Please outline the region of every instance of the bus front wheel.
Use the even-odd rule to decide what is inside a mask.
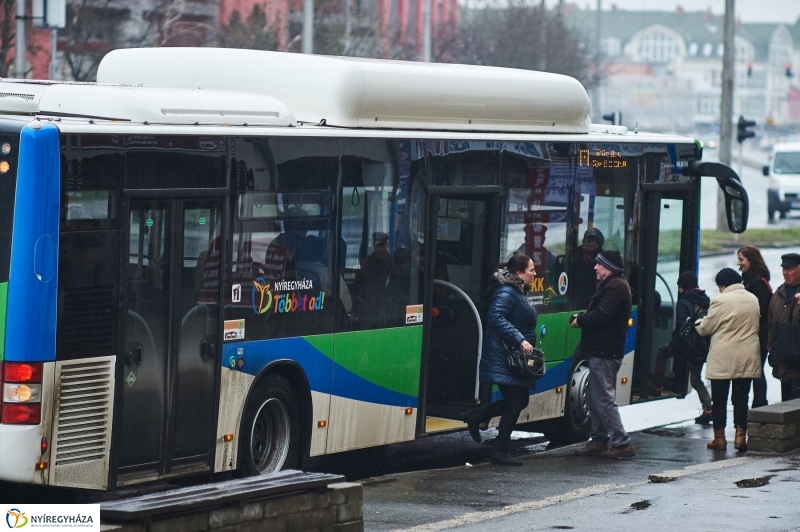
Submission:
[[[259,475],[294,467],[298,464],[300,439],[299,406],[287,380],[279,375],[270,375],[258,383],[247,405],[242,426],[240,445],[241,454],[240,471],[244,476]]]
[[[545,435],[554,443],[562,444],[586,441],[589,436],[591,425],[587,393],[589,380],[589,372],[588,361],[584,359],[577,362],[573,368],[567,386],[567,393],[563,416],[552,423]]]

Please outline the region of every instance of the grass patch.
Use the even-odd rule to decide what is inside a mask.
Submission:
[[[715,230],[701,230],[700,239],[700,252],[706,252],[721,251],[744,246],[750,244],[760,247],[778,247],[800,242],[800,227],[792,228],[759,228],[749,229],[740,235],[736,235],[728,232],[719,232]]]

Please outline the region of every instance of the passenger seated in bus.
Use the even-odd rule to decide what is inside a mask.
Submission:
[[[360,267],[355,273],[354,291],[359,300],[360,307],[358,313],[362,319],[378,318],[388,278],[393,262],[388,250],[389,238],[387,234],[382,232],[374,232],[372,236],[373,253],[361,260]]]
[[[515,253],[525,255],[532,259],[539,277],[546,277],[549,286],[554,284],[557,258],[550,250],[545,247],[546,237],[548,226],[542,223],[536,222],[525,224],[524,230],[525,236],[525,242],[519,247]]]
[[[405,324],[405,316],[406,308],[410,303],[411,277],[411,250],[407,248],[399,248],[395,253],[393,259],[393,266],[389,273],[386,289],[384,294],[380,312],[382,326],[388,327],[401,325]]]
[[[331,283],[332,277],[330,270],[325,264],[325,244],[322,239],[315,235],[308,235],[298,245],[296,252],[297,265],[296,274],[297,279],[307,279],[312,281],[314,290],[329,292],[333,289]],[[349,290],[342,279],[339,284],[339,298],[346,312],[350,312],[353,308]]]
[[[597,255],[603,251],[604,236],[598,228],[590,228],[585,231],[582,244],[572,251],[571,266],[571,272],[569,280],[569,289],[572,302],[581,309],[587,306],[596,289],[597,283],[594,268]]]
[[[283,222],[283,231],[271,241],[267,249],[264,263],[271,277],[277,279],[282,278],[286,271],[294,271],[296,267],[296,250],[298,246],[305,239],[307,232],[294,218],[307,217],[306,211],[297,207],[290,207],[287,212],[288,216]]]

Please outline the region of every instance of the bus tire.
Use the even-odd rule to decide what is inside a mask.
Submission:
[[[298,466],[301,442],[300,408],[287,380],[279,375],[269,375],[262,379],[256,386],[245,410],[240,437],[240,474],[244,476],[252,476],[265,474]]]
[[[546,435],[551,442],[558,444],[565,444],[586,441],[589,436],[591,425],[587,395],[589,378],[588,360],[584,359],[577,361],[572,368],[567,386],[567,393],[563,416],[552,423]]]

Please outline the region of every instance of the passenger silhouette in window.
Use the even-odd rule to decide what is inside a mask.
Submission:
[[[356,271],[354,287],[355,294],[359,299],[359,314],[361,318],[366,320],[377,319],[380,313],[380,308],[389,274],[394,263],[388,249],[389,239],[388,234],[381,232],[374,232],[372,236],[373,252],[360,261],[360,269]]]

